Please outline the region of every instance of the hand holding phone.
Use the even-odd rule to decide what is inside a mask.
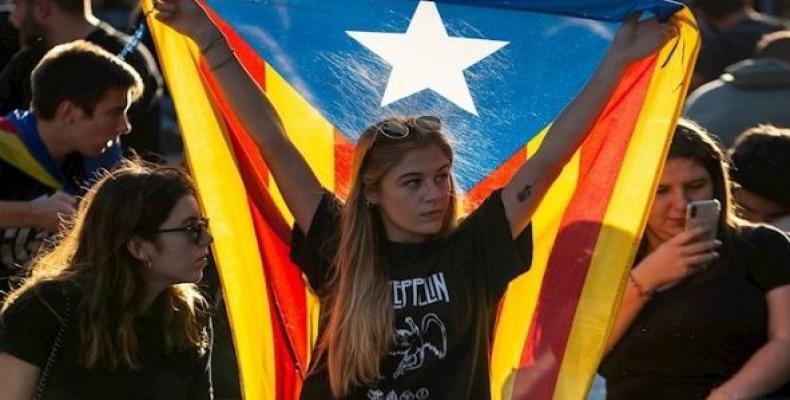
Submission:
[[[707,233],[699,236],[699,240],[714,240],[717,235],[717,229],[721,211],[721,203],[717,200],[711,200],[695,201],[688,204],[687,208],[685,228],[686,231],[696,228],[704,228]]]

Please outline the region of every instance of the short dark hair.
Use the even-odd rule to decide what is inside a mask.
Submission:
[[[62,102],[68,100],[74,102],[88,114],[92,115],[94,107],[106,94],[109,89],[131,90],[132,100],[139,99],[144,87],[141,77],[130,65],[96,45],[83,40],[79,40],[56,46],[48,51],[31,73],[32,107],[38,117],[45,120],[51,120]]]
[[[57,6],[60,10],[68,14],[75,15],[82,15],[85,11],[86,7],[90,7],[90,3],[86,4],[86,0],[45,0],[51,2]],[[31,4],[38,0],[24,0],[27,4]]]
[[[783,129],[770,125],[759,125],[743,132],[736,140],[731,151],[732,166],[731,173],[733,180],[739,185],[745,189],[767,199],[790,207],[790,129]]]
[[[765,34],[757,44],[755,50],[755,57],[760,58],[773,58],[778,59],[790,64],[790,30],[786,30]]]
[[[694,0],[690,3],[696,8],[714,18],[726,16],[743,9],[746,6],[744,0]]]

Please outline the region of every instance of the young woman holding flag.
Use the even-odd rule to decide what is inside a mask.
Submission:
[[[351,189],[344,203],[323,188],[310,168],[288,137],[275,109],[237,61],[225,39],[194,0],[167,0],[154,3],[160,20],[195,40],[246,130],[253,136],[295,219],[292,257],[303,270],[313,290],[320,296],[322,307],[319,337],[311,371],[304,384],[301,398],[407,398],[486,398],[490,397],[488,351],[496,307],[510,280],[527,270],[531,255],[530,220],[544,194],[594,124],[627,64],[651,54],[676,33],[676,27],[651,20],[639,22],[636,15],[621,28],[609,53],[583,92],[556,120],[539,152],[524,165],[504,188],[496,191],[459,225],[456,217],[456,189],[452,174],[453,152],[444,135],[440,119],[433,116],[395,117],[380,121],[365,130],[357,143],[353,159]]]

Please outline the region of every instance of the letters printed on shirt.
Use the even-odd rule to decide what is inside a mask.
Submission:
[[[409,306],[418,307],[422,307],[441,302],[450,303],[450,298],[443,272],[439,272],[424,278],[415,278],[403,280],[392,280],[393,309],[397,310]]]

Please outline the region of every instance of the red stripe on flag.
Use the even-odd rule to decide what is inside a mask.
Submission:
[[[263,88],[265,85],[265,63],[258,53],[248,44],[244,40],[234,29],[209,7],[205,6],[204,8],[212,19],[220,29],[243,66],[254,80]]]
[[[16,128],[15,127],[9,120],[5,119],[0,119],[0,132],[11,135],[16,136],[17,136]]]
[[[267,222],[265,216],[251,200],[250,204],[266,277],[266,283],[271,312],[271,320],[275,353],[276,383],[278,398],[296,399],[301,390],[303,380],[307,373],[307,360],[310,343],[306,328],[308,324],[307,299],[301,273],[290,261],[290,245],[279,239]]]
[[[354,149],[354,145],[344,136],[339,131],[335,130],[334,135],[334,150],[335,154],[334,158],[335,176],[335,193],[338,197],[346,199],[350,188],[350,183]]]
[[[551,399],[564,355],[577,307],[592,258],[593,252],[616,180],[643,103],[655,65],[655,56],[629,67],[605,110],[582,147],[578,185],[561,224],[557,239],[550,255],[548,266],[521,359],[521,369],[516,373],[512,399]]]
[[[275,379],[277,398],[294,399],[298,397],[307,366],[307,356],[310,344],[307,329],[308,324],[307,299],[301,272],[290,260],[290,228],[268,192],[268,171],[255,143],[235,115],[206,64],[201,62],[200,68],[203,80],[207,85],[215,103],[219,108],[226,124],[227,137],[233,149],[238,168],[246,189],[262,261],[270,310],[276,371],[276,377],[262,377],[262,379]],[[261,63],[259,84],[264,84],[264,64]],[[253,61],[241,59],[244,65],[256,65]]]
[[[290,226],[282,216],[268,191],[268,182],[269,172],[258,150],[257,145],[236,116],[231,107],[224,97],[217,83],[208,66],[202,62],[200,68],[203,80],[207,85],[215,104],[219,107],[222,116],[227,128],[227,135],[233,149],[235,157],[247,191],[258,206],[262,208],[277,234],[285,241],[290,241]]]
[[[525,161],[527,156],[526,152],[523,148],[518,151],[489,175],[473,187],[466,195],[466,212],[471,212],[480,204],[484,201],[487,196],[494,190],[506,185],[519,168]]]

